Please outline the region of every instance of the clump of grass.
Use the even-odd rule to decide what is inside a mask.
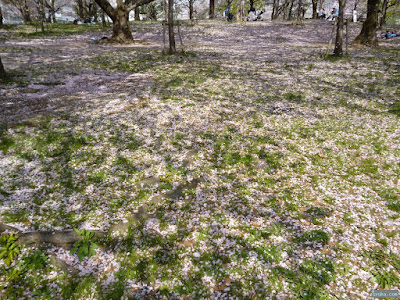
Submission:
[[[375,248],[363,251],[363,255],[370,262],[371,268],[370,272],[374,275],[373,280],[383,289],[389,289],[396,286],[400,283],[400,279],[398,275],[400,271],[400,257],[393,253],[389,252],[389,253],[379,248]]]
[[[317,243],[322,245],[326,245],[328,242],[330,238],[330,235],[324,231],[322,230],[312,230],[305,233],[299,237],[297,239],[298,242],[304,243],[308,243],[312,242],[313,243]]]

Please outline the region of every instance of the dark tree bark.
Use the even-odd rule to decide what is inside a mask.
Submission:
[[[345,11],[346,0],[339,0],[339,12],[337,24],[337,28],[336,39],[335,44],[334,55],[339,57],[343,56],[343,35],[344,15],[344,9]]]
[[[2,10],[0,6],[0,26],[4,25],[3,24],[3,19]]]
[[[168,20],[169,38],[169,54],[175,54],[176,52],[175,40],[174,33],[174,22],[173,9],[174,1],[172,0],[168,0]]]
[[[214,19],[215,11],[215,0],[210,0],[209,7],[209,19]]]
[[[7,75],[5,71],[4,67],[1,60],[1,56],[0,59],[0,79],[4,79],[8,76]]]
[[[135,17],[135,21],[140,21],[140,11],[139,7],[137,7],[134,9]]]
[[[39,2],[40,8],[40,19],[41,31],[42,33],[46,30],[44,28],[45,16],[45,0],[40,0],[40,4]]]
[[[189,0],[189,18],[193,23],[194,19],[194,0]]]
[[[368,0],[367,9],[367,18],[363,25],[361,32],[356,38],[352,44],[360,44],[368,46],[378,46],[378,41],[376,36],[376,32],[378,23],[378,9],[380,0]]]
[[[317,10],[318,4],[318,0],[312,0],[312,4],[313,12],[312,17],[313,19],[317,19],[318,17]]]
[[[110,17],[113,22],[113,32],[111,38],[107,40],[111,42],[124,43],[130,43],[134,42],[129,22],[129,12],[137,7],[150,3],[155,0],[117,0],[117,5],[115,9],[108,0],[95,0],[102,10]]]
[[[279,10],[279,0],[274,0],[273,3],[273,9],[271,17],[271,21],[272,20],[278,19],[277,18],[279,14],[278,12]]]

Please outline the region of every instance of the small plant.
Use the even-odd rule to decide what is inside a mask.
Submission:
[[[81,240],[77,241],[74,245],[70,252],[71,254],[75,254],[75,252],[78,256],[80,261],[82,261],[85,257],[89,257],[89,258],[96,253],[95,249],[99,248],[98,247],[92,240],[94,236],[94,232],[90,231],[86,231],[85,229],[80,230],[74,227],[74,231],[81,236]]]
[[[1,244],[0,253],[0,259],[4,259],[3,260],[6,265],[6,266],[10,266],[19,253],[19,247],[16,243],[16,240],[19,238],[12,233],[9,234],[7,234],[0,237],[0,246]]]

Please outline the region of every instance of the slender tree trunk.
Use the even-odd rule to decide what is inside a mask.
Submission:
[[[386,23],[386,15],[388,3],[388,0],[384,0],[382,6],[382,15],[380,21],[379,27],[382,28]]]
[[[250,11],[254,11],[255,10],[254,7],[254,0],[250,0]]]
[[[288,20],[291,20],[292,18],[293,13],[292,15],[294,4],[294,0],[291,0],[291,1],[288,13]]]
[[[137,6],[134,10],[135,17],[135,21],[140,21],[140,8],[138,7]]]
[[[271,17],[271,20],[273,20],[277,19],[278,15],[279,4],[279,0],[274,0],[273,3],[273,9]]]
[[[168,22],[168,4],[167,0],[163,0],[163,4],[164,18],[165,24],[169,23]]]
[[[344,9],[345,11],[346,0],[339,0],[339,12],[337,24],[337,28],[336,39],[335,44],[334,55],[339,57],[343,56],[343,35],[344,15]]]
[[[378,46],[378,40],[376,36],[378,13],[378,9],[380,0],[368,0],[367,9],[367,18],[363,25],[362,29],[360,33],[356,38],[352,44],[360,44],[368,46]]]
[[[102,24],[103,28],[106,28],[107,26],[106,17],[105,19],[105,14],[104,10],[101,10],[101,16]]]
[[[194,0],[189,0],[189,18],[193,23],[194,19]]]
[[[209,5],[209,19],[214,19],[215,9],[215,0],[210,0]]]
[[[7,77],[7,75],[5,71],[4,67],[1,60],[1,56],[0,59],[0,79],[3,79]]]
[[[301,25],[302,23],[302,18],[303,6],[303,2],[302,0],[298,0],[298,4],[297,15],[296,25]]]
[[[91,1],[93,1],[92,4],[91,14],[93,17],[93,22],[97,23],[98,21],[98,6],[94,0]]]
[[[111,41],[117,42],[120,43],[130,43],[134,42],[131,29],[130,30],[129,17],[129,12],[125,6],[124,4],[119,4],[116,9],[113,17],[112,15],[113,27],[113,32],[111,37]]]
[[[2,10],[0,6],[0,26],[4,25],[3,24],[3,19]]]
[[[45,0],[41,0],[40,7],[40,16],[41,30],[42,34],[45,30],[44,28],[45,18]]]
[[[174,20],[173,9],[174,1],[172,0],[168,0],[168,19],[169,37],[169,54],[173,54],[176,53],[175,39],[174,34]]]

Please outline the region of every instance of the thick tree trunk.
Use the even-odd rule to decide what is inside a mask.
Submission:
[[[0,79],[4,79],[8,76],[7,75],[3,66],[1,59],[1,56],[0,58]]]
[[[135,17],[135,21],[140,21],[140,9],[141,8],[137,7],[134,9]]]
[[[118,5],[115,11],[115,15],[111,17],[113,22],[113,32],[111,37],[111,41],[121,43],[130,43],[134,42],[131,29],[130,30],[129,17],[129,12],[127,8],[123,4],[119,6]]]
[[[176,53],[175,39],[174,36],[174,22],[173,9],[174,1],[172,0],[168,0],[168,19],[169,37],[169,54],[172,54]]]
[[[209,7],[209,19],[214,19],[215,9],[215,0],[210,0]]]
[[[57,23],[55,15],[55,0],[51,0],[50,3],[51,20],[52,23]]]
[[[312,4],[313,12],[312,17],[313,19],[317,19],[318,16],[317,11],[318,4],[318,0],[312,0]]]
[[[346,3],[346,0],[339,0],[339,12],[337,26],[336,40],[335,43],[334,55],[339,57],[343,56],[343,35],[344,15],[344,11]]]
[[[380,0],[368,0],[367,9],[367,18],[363,25],[361,32],[356,38],[352,44],[360,44],[368,46],[378,46],[378,41],[376,36],[378,13],[378,9]]]

